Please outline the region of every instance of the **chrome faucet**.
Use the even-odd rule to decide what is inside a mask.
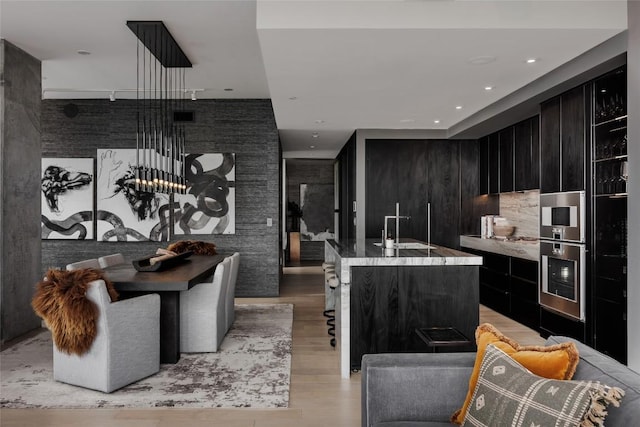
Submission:
[[[399,211],[399,202],[396,203],[396,214],[391,216],[384,216],[384,232],[382,244],[384,247],[385,240],[388,236],[388,219],[395,219],[396,222],[395,227],[395,236],[394,234],[395,243],[399,243],[399,219],[410,219],[410,216],[400,216]]]

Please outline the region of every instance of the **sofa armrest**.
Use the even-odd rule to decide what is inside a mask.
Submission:
[[[477,353],[403,353],[401,354],[369,354],[363,356],[361,372],[362,427],[370,427],[380,422],[397,421],[419,421],[448,422],[452,414],[462,406],[469,386],[469,381]]]

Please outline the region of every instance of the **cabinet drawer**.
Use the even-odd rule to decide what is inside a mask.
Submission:
[[[485,252],[483,255],[483,266],[488,269],[507,274],[510,272],[509,265],[509,257],[507,256]]]
[[[511,276],[531,281],[537,283],[538,281],[538,268],[539,264],[535,261],[530,261],[517,258],[511,258]]]
[[[532,282],[523,280],[516,277],[511,277],[511,290],[512,294],[517,296],[522,299],[537,303],[538,301],[538,287],[537,283]]]
[[[487,285],[491,287],[505,291],[509,291],[509,276],[503,273],[493,271],[485,268],[481,268],[479,272],[479,277],[480,283]]]
[[[510,297],[508,292],[500,290],[494,288],[481,283],[480,286],[480,303],[486,306],[503,314],[508,315],[510,310]]]

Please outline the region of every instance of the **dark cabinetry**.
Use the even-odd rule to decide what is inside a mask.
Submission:
[[[355,213],[354,209],[355,195],[356,146],[355,139],[355,132],[350,139],[340,152],[337,158],[338,170],[339,202],[339,210],[338,214],[339,220],[338,231],[338,235],[341,239],[355,238]]]
[[[540,125],[541,149],[541,170],[540,189],[544,193],[585,190],[585,162],[587,158],[587,129],[585,112],[588,107],[586,96],[587,86],[579,86],[541,104]]]
[[[479,148],[479,194],[496,194],[506,192],[539,189],[539,119],[537,115],[529,119],[523,121],[480,139],[478,144]]]
[[[363,354],[387,352],[413,352],[423,350],[423,344],[415,333],[415,328],[438,326],[454,326],[468,337],[472,337],[479,320],[478,293],[478,266],[433,266],[391,267],[352,267],[351,274],[350,322],[351,326],[351,368],[359,369]]]
[[[514,190],[514,127],[512,126],[499,132],[498,136],[499,140],[499,154],[500,164],[499,168],[500,182],[499,192],[510,192]]]
[[[515,320],[536,330],[539,328],[538,280],[538,262],[492,253],[463,248],[465,252],[475,253],[483,257],[483,264],[480,268],[479,276],[480,290],[480,303],[497,311]]]
[[[539,148],[539,117],[537,116],[519,123],[514,126],[514,141],[515,162],[514,166],[515,184],[515,190],[519,191],[537,189],[540,187],[539,178],[540,171]]]
[[[593,176],[592,184],[594,191],[592,207],[593,226],[592,245],[592,291],[593,347],[626,364],[627,356],[627,213],[627,152],[626,79],[625,69],[621,68],[594,81],[593,90],[593,148],[594,158],[592,166]]]
[[[459,145],[464,141],[432,140],[383,140],[371,139],[366,142],[365,186],[366,208],[366,238],[380,238],[384,225],[384,216],[395,214],[395,204],[400,203],[400,215],[411,217],[400,221],[400,237],[413,238],[420,240],[427,240],[427,202],[431,203],[431,241],[436,244],[452,248],[459,247],[461,198],[460,177],[460,160]]]

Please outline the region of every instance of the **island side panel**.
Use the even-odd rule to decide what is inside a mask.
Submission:
[[[424,346],[415,333],[415,328],[426,327],[455,327],[465,335],[470,341],[475,342],[474,334],[479,322],[479,266],[416,266],[414,267],[398,267],[398,337],[396,351],[407,352],[423,350]],[[465,347],[464,351],[473,351],[476,347]],[[454,351],[453,347],[445,351]]]
[[[351,369],[360,369],[362,354],[392,352],[396,348],[398,320],[397,267],[351,267],[350,321],[351,325],[350,348]]]

